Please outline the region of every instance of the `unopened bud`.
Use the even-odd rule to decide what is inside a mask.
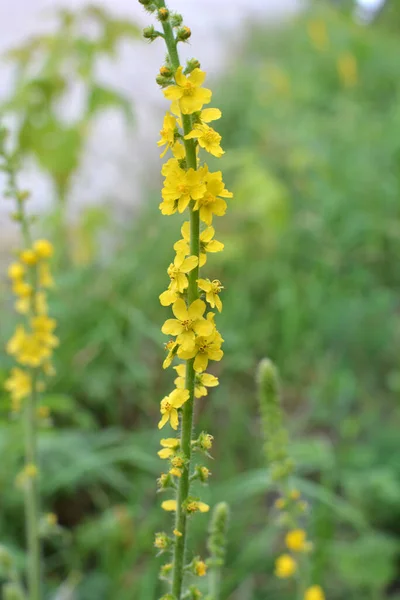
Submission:
[[[200,63],[197,59],[193,58],[187,61],[185,70],[184,71],[184,72],[186,75],[192,72],[194,69],[199,68],[200,68]]]
[[[169,11],[167,8],[163,7],[158,10],[158,15],[157,13],[158,19],[162,22],[163,22],[167,21],[170,15]]]
[[[143,34],[144,38],[153,41],[158,37],[161,36],[161,33],[155,30],[154,25],[153,27],[152,25],[145,28],[144,27]]]
[[[165,65],[164,65],[160,67],[160,71],[159,72],[160,76],[167,78],[173,77],[172,76],[173,73],[171,68]]]
[[[176,39],[179,43],[179,41],[184,42],[188,40],[191,36],[191,31],[189,27],[185,26],[183,27],[178,29],[176,37]]]
[[[177,13],[173,13],[170,17],[170,21],[173,28],[176,28],[181,26],[183,21],[183,18],[181,14]]]

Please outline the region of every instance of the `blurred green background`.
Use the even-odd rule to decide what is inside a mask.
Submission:
[[[357,24],[349,12],[318,2],[311,9],[277,28],[249,27],[243,45],[211,85],[214,91],[213,105],[222,108],[223,118],[218,124],[226,154],[219,164],[234,195],[226,218],[217,221],[218,238],[225,242],[225,252],[212,258],[215,276],[225,282],[224,309],[219,322],[225,341],[225,359],[214,368],[222,383],[197,405],[197,424],[215,436],[212,478],[206,501],[228,500],[232,510],[223,597],[227,600],[292,600],[293,590],[273,577],[273,563],[282,543],[270,513],[271,487],[264,461],[255,387],[257,361],[268,355],[280,367],[292,452],[298,466],[298,486],[311,504],[309,527],[316,547],[311,572],[330,600],[400,599],[400,362],[400,268],[400,153],[399,4],[394,0],[368,25]],[[66,216],[70,182],[80,162],[89,125],[96,113],[115,105],[131,121],[130,100],[95,83],[95,60],[103,53],[113,53],[121,37],[137,38],[139,29],[94,9],[84,14],[63,13],[59,31],[45,49],[53,58],[33,80],[28,68],[34,50],[27,44],[13,60],[19,63],[20,77],[5,108],[19,115],[19,140],[26,157],[34,157],[52,182],[58,199],[49,214],[38,220],[37,231],[59,241],[56,265],[58,286],[52,305],[62,343],[56,354],[57,374],[43,400],[51,409],[53,424],[40,432],[44,510],[57,513],[63,532],[45,541],[46,583],[49,595],[71,574],[78,582],[74,597],[78,600],[157,600],[164,588],[157,575],[162,559],[154,558],[153,533],[167,526],[169,517],[160,510],[155,481],[163,466],[156,455],[160,434],[156,428],[159,400],[171,388],[171,372],[162,372],[163,337],[159,330],[166,314],[157,297],[167,284],[166,267],[181,224],[158,213],[160,179],[123,222],[101,206],[82,210],[72,228]],[[9,398],[0,391],[0,540],[15,552],[23,566],[23,499],[14,482],[22,460],[20,422],[9,415]],[[88,91],[86,109],[76,122],[63,127],[55,109],[65,88],[60,64],[70,58]],[[75,20],[90,16],[105,25],[94,47],[72,33]],[[4,275],[0,287],[2,346],[13,328],[10,289]],[[193,520],[192,543],[204,550],[207,516]],[[12,363],[1,353],[0,380],[4,380]],[[48,150],[48,132],[58,140],[56,153]],[[158,179],[158,167],[153,165],[151,179]],[[145,61],[146,46],[136,46]]]

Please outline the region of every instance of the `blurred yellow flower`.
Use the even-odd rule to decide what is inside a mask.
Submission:
[[[283,554],[277,558],[275,565],[275,575],[279,578],[286,579],[284,578],[289,578],[294,575],[297,569],[297,564],[295,560],[288,554]]]

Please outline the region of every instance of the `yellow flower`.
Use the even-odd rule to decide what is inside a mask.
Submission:
[[[189,360],[195,357],[194,364],[194,370],[200,373],[206,370],[208,365],[208,360],[220,361],[223,356],[223,352],[221,348],[222,338],[219,332],[215,331],[210,336],[200,336],[195,339],[195,347],[190,350],[185,350],[182,346],[178,351],[178,355],[180,359]]]
[[[166,145],[165,149],[163,151],[160,156],[161,158],[165,155],[169,148],[172,148],[175,142],[176,118],[167,111],[163,121],[163,127],[160,133],[161,139],[156,143],[160,147]]]
[[[196,560],[194,567],[196,575],[200,577],[205,576],[207,572],[207,566],[205,562],[201,560],[197,561]]]
[[[306,532],[301,529],[295,529],[288,532],[285,538],[285,541],[287,548],[295,552],[301,552],[305,550],[307,546],[306,536]]]
[[[295,560],[288,554],[283,554],[277,558],[275,565],[275,575],[279,578],[286,579],[284,578],[289,578],[294,575],[297,569],[297,565]]]
[[[176,292],[183,293],[188,286],[187,274],[195,268],[198,264],[198,260],[197,256],[190,256],[185,258],[183,254],[177,254],[175,258],[173,263],[170,264],[167,271],[169,276],[171,280],[171,289]]]
[[[213,215],[222,216],[226,213],[227,203],[223,198],[230,198],[234,195],[226,189],[222,180],[222,173],[219,171],[214,173],[207,173],[206,178],[206,193],[201,198],[196,201],[194,209],[200,211],[200,219],[210,226],[212,222]]]
[[[31,326],[35,336],[44,344],[52,348],[58,345],[58,339],[56,336],[52,335],[54,330],[56,327],[56,321],[44,315],[33,317],[30,321]]]
[[[315,48],[319,51],[324,51],[328,48],[329,42],[329,38],[325,22],[319,19],[320,20],[313,20],[308,23],[307,28],[309,37]]]
[[[286,501],[283,497],[279,498],[275,501],[275,507],[279,510],[283,510],[286,506]]]
[[[161,532],[155,534],[155,538],[154,545],[157,549],[163,550],[167,548],[168,546],[168,539],[167,535],[163,532]]]
[[[43,315],[47,313],[48,311],[46,295],[44,292],[37,292],[34,298],[33,296],[26,297],[22,297],[17,300],[15,304],[15,308],[18,313],[25,315],[29,313],[32,308],[33,302],[36,314]]]
[[[160,440],[160,444],[163,448],[158,453],[159,457],[163,459],[167,459],[173,456],[180,446],[180,441],[176,438],[167,438]]]
[[[325,600],[325,595],[322,589],[319,585],[313,585],[306,590],[304,596],[304,600]]]
[[[207,252],[215,253],[224,250],[224,244],[218,241],[213,239],[216,230],[212,227],[208,227],[200,233],[200,247],[199,266],[201,267],[205,265],[207,260]],[[190,221],[185,221],[181,229],[182,239],[174,244],[174,248],[177,253],[182,253],[185,255],[189,254],[190,250]]]
[[[13,287],[13,293],[21,298],[29,298],[31,297],[33,293],[33,289],[31,285],[21,280],[14,280]]]
[[[179,530],[175,529],[174,528],[173,533],[176,537],[182,537],[182,533]]]
[[[206,373],[196,373],[195,382],[195,397],[198,398],[206,396],[208,394],[207,387],[214,387],[219,385],[218,378],[210,374]],[[185,372],[186,368],[184,364],[179,365],[174,367],[178,375],[174,382],[178,389],[185,389]]]
[[[182,390],[174,389],[168,396],[164,397],[161,403],[160,410],[162,417],[158,425],[159,430],[169,421],[170,421],[171,426],[175,431],[178,427],[179,421],[177,409],[181,408],[184,403],[188,400],[189,396],[189,390]]]
[[[52,244],[47,240],[44,239],[40,239],[35,242],[33,248],[38,258],[43,259],[47,259],[52,257],[54,253],[54,249]]]
[[[167,501],[163,501],[161,505],[161,508],[166,511],[176,511],[177,504],[176,500],[165,500]]]
[[[219,312],[223,311],[222,310],[222,302],[218,295],[223,289],[220,281],[216,279],[216,280],[211,281],[208,279],[198,279],[198,285],[200,289],[206,292],[206,299],[212,308],[216,307]]]
[[[33,478],[37,477],[38,473],[38,469],[36,465],[31,463],[27,463],[29,464],[26,464],[23,470],[24,475],[28,478]]]
[[[212,333],[214,326],[212,322],[203,318],[206,307],[205,303],[201,300],[196,300],[187,308],[185,301],[183,299],[179,299],[173,304],[172,309],[176,319],[169,319],[163,324],[162,331],[164,334],[177,336],[176,340],[183,350],[192,351],[195,347],[196,334],[199,336],[208,336]]]
[[[179,104],[180,111],[184,114],[191,114],[201,110],[204,104],[208,104],[211,100],[212,92],[205,88],[200,87],[204,81],[206,73],[197,68],[192,71],[187,78],[183,73],[183,67],[180,65],[175,74],[176,85],[172,85],[163,91],[166,98],[172,101],[177,100]]]
[[[172,215],[178,210],[181,214],[187,207],[191,199],[198,200],[206,194],[206,186],[203,180],[203,170],[195,171],[192,167],[186,171],[178,167],[174,167],[168,174],[164,182],[164,186],[162,190],[162,196],[163,200],[160,204],[159,207],[163,215]]]
[[[47,513],[46,515],[46,519],[47,523],[50,527],[54,527],[56,526],[58,522],[58,518],[56,514],[54,513]]]
[[[185,463],[182,457],[180,456],[176,456],[172,458],[171,459],[171,464],[172,468],[169,471],[170,474],[177,477],[181,477],[182,475],[182,471],[185,465]]]
[[[346,87],[353,87],[357,84],[358,80],[358,68],[357,61],[354,55],[348,52],[347,52],[340,55],[337,62],[337,67],[338,71],[342,84]]]
[[[177,352],[179,346],[176,340],[171,340],[165,344],[165,348],[167,351],[167,356],[163,362],[163,369],[164,369],[168,368],[171,364]]]
[[[26,337],[27,335],[25,330],[22,325],[18,325],[12,337],[8,342],[6,348],[7,353],[11,355],[16,355],[20,350],[25,342]]]
[[[35,265],[37,263],[38,257],[36,253],[31,249],[26,249],[28,250],[23,250],[20,254],[20,258],[21,262],[25,263],[26,265],[31,266]]]
[[[186,511],[189,513],[193,513],[198,512],[205,513],[209,511],[210,507],[205,503],[199,501],[193,500],[189,500],[186,505]]]
[[[15,262],[8,267],[8,277],[13,280],[21,279],[24,275],[25,273],[25,269],[23,265],[19,263]]]
[[[289,495],[290,499],[296,501],[300,499],[301,495],[300,491],[296,489],[292,489],[294,490],[291,490]]]
[[[203,148],[212,155],[216,157],[221,157],[224,153],[220,145],[221,139],[221,135],[208,125],[204,124],[196,124],[190,133],[185,136],[185,139],[197,139],[199,146]]]
[[[44,288],[50,288],[54,287],[54,281],[48,264],[46,263],[40,263],[38,267],[39,285]]]
[[[32,388],[31,376],[21,369],[17,368],[13,368],[11,371],[10,377],[7,379],[4,385],[5,389],[11,394],[12,400],[18,402],[28,396],[31,392]]]

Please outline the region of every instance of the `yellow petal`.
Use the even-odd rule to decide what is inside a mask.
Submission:
[[[197,335],[203,336],[207,336],[211,335],[214,329],[214,327],[212,323],[211,322],[204,319],[205,320],[199,320],[194,324],[193,328]]]
[[[178,413],[176,409],[172,408],[170,412],[170,421],[171,427],[175,430],[177,430],[179,424],[179,420]]]
[[[188,312],[185,301],[181,298],[177,299],[172,306],[172,310],[175,317],[180,321],[184,321],[188,319],[189,317]],[[171,334],[174,335],[178,335],[176,334]]]
[[[207,504],[202,502],[198,502],[198,508],[200,512],[204,513],[208,512],[210,508]]]
[[[189,391],[187,390],[176,389],[169,395],[170,401],[171,403],[174,408],[180,408],[189,398]]]
[[[168,422],[169,418],[169,414],[167,413],[165,413],[162,417],[158,424],[158,428],[160,429]]]
[[[186,367],[184,364],[180,364],[174,367],[174,368],[179,376],[180,377],[185,377]]]
[[[219,381],[218,378],[211,374],[205,373],[204,372],[201,376],[201,383],[205,386],[210,387],[214,387],[219,385]]]
[[[170,335],[179,335],[182,331],[182,326],[179,320],[173,319],[168,319],[163,325],[161,330],[163,334]],[[175,305],[180,299],[173,304]]]
[[[201,86],[205,80],[206,74],[203,70],[202,72],[199,68],[197,68],[192,71],[188,77],[188,79],[193,85],[197,86]]]
[[[164,95],[166,99],[173,100],[178,100],[182,97],[183,93],[183,91],[179,86],[175,86],[173,85],[163,90]]]
[[[198,257],[196,256],[190,256],[186,258],[185,259],[180,267],[180,269],[183,273],[187,273],[191,271],[197,266],[198,262]]]
[[[208,123],[218,119],[221,118],[222,114],[220,110],[215,108],[208,108],[203,110],[202,109],[200,117],[203,122]]]
[[[164,447],[171,448],[177,448],[180,446],[180,442],[179,439],[175,438],[165,438],[160,440],[160,445]]]
[[[166,511],[176,511],[176,509],[177,505],[176,500],[165,500],[167,501],[163,501],[161,505],[162,509]]]
[[[212,284],[210,280],[204,279],[199,279],[197,280],[198,284],[198,287],[202,290],[208,292],[210,292],[212,288]]]
[[[191,320],[196,320],[202,318],[203,315],[205,311],[206,307],[205,303],[202,300],[198,299],[193,302],[190,306],[188,310],[188,315]]]
[[[164,448],[159,451],[158,452],[158,456],[162,459],[167,459],[171,457],[174,453],[172,449],[170,448]]]
[[[194,370],[199,373],[205,371],[208,365],[208,357],[206,354],[202,353],[198,353],[195,358],[194,365]]]
[[[215,233],[215,229],[212,227],[208,227],[201,233],[200,237],[201,241],[206,243],[210,242],[213,237]]]
[[[176,82],[179,86],[185,86],[187,82],[187,78],[186,77],[183,73],[183,67],[181,66],[179,66],[175,74],[175,78]]]

